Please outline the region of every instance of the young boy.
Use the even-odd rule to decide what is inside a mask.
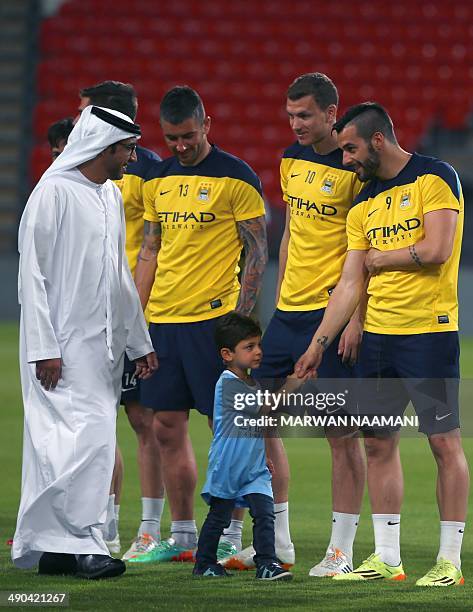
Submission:
[[[262,407],[245,405],[244,410],[237,411],[234,406],[235,394],[252,394],[259,388],[249,374],[248,370],[259,366],[262,358],[260,326],[250,318],[232,311],[220,319],[216,327],[216,343],[226,368],[216,384],[214,407],[214,436],[209,453],[207,479],[201,495],[211,508],[200,533],[193,574],[198,576],[215,577],[229,576],[223,566],[217,563],[217,549],[220,536],[229,524],[234,507],[249,507],[253,523],[253,544],[255,549],[256,579],[272,581],[292,579],[292,574],[281,567],[276,558],[275,548],[273,498],[270,472],[266,464],[264,437],[250,427],[237,432],[233,419],[239,415],[245,418],[257,417]]]

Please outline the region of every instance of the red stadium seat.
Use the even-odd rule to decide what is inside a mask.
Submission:
[[[49,160],[44,143],[46,128],[55,120],[75,113],[78,89],[109,78],[132,82],[137,88],[140,98],[139,120],[147,143],[164,150],[158,122],[158,102],[164,91],[178,83],[187,83],[199,90],[214,121],[212,133],[219,145],[246,159],[262,175],[267,199],[280,203],[279,154],[292,140],[285,111],[285,92],[290,82],[302,72],[323,71],[335,80],[341,96],[341,110],[362,100],[375,99],[386,105],[395,119],[398,138],[404,147],[414,147],[431,123],[441,120],[448,127],[459,128],[464,125],[471,108],[473,92],[473,4],[469,0],[417,2],[405,0],[361,0],[356,3],[345,0],[320,6],[315,17],[313,4],[286,0],[252,3],[223,3],[219,0],[182,0],[178,3],[135,3],[131,13],[129,0],[70,0],[62,5],[58,14],[43,21],[40,34],[41,60],[38,67],[38,103],[35,115],[35,135],[38,143],[31,163],[36,176]]]

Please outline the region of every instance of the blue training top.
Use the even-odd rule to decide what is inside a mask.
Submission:
[[[236,507],[249,507],[243,496],[252,493],[260,493],[272,498],[271,475],[266,464],[265,444],[261,430],[259,434],[254,427],[235,427],[233,418],[239,415],[252,418],[256,417],[260,409],[259,406],[245,406],[244,410],[235,410],[234,399],[236,393],[246,394],[255,392],[260,387],[249,385],[226,369],[221,375],[216,385],[213,417],[214,437],[210,448],[206,481],[201,495],[208,504],[211,496],[226,499],[235,499]]]

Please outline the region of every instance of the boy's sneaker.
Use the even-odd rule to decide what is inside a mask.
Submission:
[[[358,581],[384,579],[392,581],[402,581],[406,579],[406,575],[401,562],[398,566],[389,566],[381,560],[378,554],[373,553],[356,569],[348,573],[344,573],[333,576],[333,580]]]
[[[256,573],[256,579],[261,580],[270,581],[283,580],[285,581],[290,580],[294,577],[290,572],[284,569],[277,563],[273,562],[268,564],[259,566]]]
[[[464,584],[464,579],[461,571],[451,562],[442,558],[437,561],[435,566],[424,576],[416,581],[416,586],[438,587],[455,586],[459,586]]]
[[[217,554],[217,561],[219,562],[224,559],[236,555],[238,552],[237,547],[230,541],[224,538],[221,538],[218,545]]]
[[[131,558],[140,556],[149,552],[158,546],[159,540],[154,539],[150,534],[144,533],[137,536],[132,542],[130,547],[123,556],[122,560],[126,561],[131,559]]]
[[[353,569],[351,565],[350,560],[344,552],[336,548],[329,547],[323,560],[309,570],[309,576],[316,577],[331,577],[339,574],[350,573]]]
[[[254,561],[254,556],[256,552],[253,546],[251,545],[238,553],[220,560],[219,561],[226,569],[235,570],[248,570],[255,569],[256,565]],[[288,547],[283,549],[280,548],[276,548],[276,555],[281,566],[288,571],[295,563],[295,552],[293,544]]]
[[[213,565],[201,566],[195,564],[193,571],[193,576],[201,577],[220,578],[231,577],[231,575],[225,569],[225,568],[218,564]]]
[[[132,557],[128,561],[131,563],[142,563],[165,562],[195,562],[195,549],[187,549],[176,544],[175,540],[172,537],[166,540],[163,540],[155,547],[147,553]]]

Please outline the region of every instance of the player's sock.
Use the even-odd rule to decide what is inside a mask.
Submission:
[[[292,546],[291,538],[289,528],[289,521],[288,502],[283,502],[281,503],[274,503],[275,523],[275,545],[276,549],[285,549]]]
[[[223,532],[223,537],[234,544],[238,551],[241,551],[242,547],[242,539],[243,521],[234,519],[232,519],[230,525]]]
[[[119,520],[120,508],[120,504],[114,504],[114,514],[116,526],[117,535],[118,534],[119,528]]]
[[[332,517],[332,530],[329,548],[341,550],[348,558],[350,565],[352,564],[353,552],[353,545],[359,521],[359,514],[351,514],[347,513],[333,512]]]
[[[375,554],[378,554],[381,560],[388,565],[393,566],[397,566],[401,563],[400,554],[400,514],[373,514],[372,517],[374,530],[375,546]]]
[[[171,536],[175,541],[177,545],[189,550],[197,547],[197,529],[195,520],[183,520],[179,521],[172,521],[171,526]]]
[[[464,531],[465,526],[465,522],[445,521],[440,521],[440,545],[437,560],[438,561],[442,558],[452,562],[460,571],[461,565],[461,561],[460,556]]]
[[[160,540],[160,523],[164,505],[164,498],[152,498],[142,497],[142,521],[139,528],[138,533],[139,536],[145,533],[152,536],[156,540]]]
[[[105,541],[110,541],[115,539],[117,535],[117,521],[116,521],[114,508],[115,504],[115,494],[110,494],[108,499],[106,519],[102,529],[103,536]]]

